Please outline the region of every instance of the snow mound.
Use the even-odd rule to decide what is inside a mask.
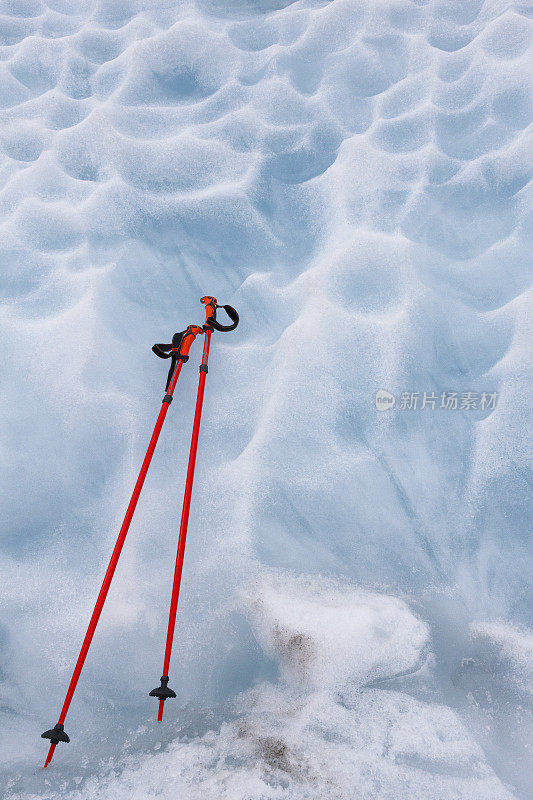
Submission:
[[[427,626],[413,615],[403,601],[356,590],[348,586],[302,577],[271,575],[251,587],[248,596],[259,637],[270,654],[278,657],[283,678],[279,684],[263,683],[236,698],[232,708],[234,719],[201,736],[177,738],[161,752],[159,741],[150,755],[136,755],[109,763],[98,778],[88,778],[80,790],[70,789],[70,800],[139,799],[151,800],[159,797],[218,798],[260,800],[320,798],[327,800],[352,800],[356,796],[379,800],[422,797],[432,800],[491,797],[495,800],[510,800],[511,796],[487,764],[482,749],[471,739],[457,715],[443,705],[420,701],[400,692],[375,688],[376,682],[423,671],[429,656]],[[64,796],[51,786],[47,790],[51,799]]]

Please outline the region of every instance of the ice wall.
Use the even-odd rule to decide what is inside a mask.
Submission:
[[[499,0],[334,0],[327,2],[116,0],[3,0],[0,4],[0,208],[2,372],[1,681],[0,746],[8,798],[187,797],[270,798],[526,798],[533,774],[526,744],[531,733],[531,547],[528,540],[529,282],[531,231],[527,202],[531,144],[531,6]],[[73,742],[57,752],[53,771],[38,772],[44,751],[39,733],[54,722],[157,410],[167,368],[151,355],[150,344],[202,318],[198,298],[207,292],[238,307],[242,319],[236,334],[215,335],[209,376],[171,681],[179,696],[158,730],[148,692],[160,676],[169,595],[197,374],[198,344],[180,382],[67,726]],[[402,392],[497,392],[496,409],[400,409]],[[373,402],[379,388],[398,397],[395,409],[381,414]]]

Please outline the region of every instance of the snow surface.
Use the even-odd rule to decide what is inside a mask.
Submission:
[[[528,468],[531,222],[526,197],[530,168],[532,6],[525,0],[149,0],[0,0],[0,212],[2,361],[0,593],[0,795],[11,800],[176,800],[305,800],[526,800],[533,782],[532,669]],[[85,628],[159,405],[166,367],[150,353],[151,344],[202,318],[198,298],[207,293],[238,307],[242,324],[232,335],[214,334],[170,684],[179,693],[158,727],[149,690],[159,682],[199,356],[198,342],[183,373],[66,726],[72,744],[58,747],[51,769],[40,769],[47,748],[39,733],[55,723]],[[487,391],[499,394],[496,410],[375,410],[374,393],[381,388],[391,391]]]

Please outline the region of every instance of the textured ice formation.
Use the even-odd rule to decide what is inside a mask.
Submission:
[[[360,795],[366,798],[455,798],[488,797],[505,800],[512,797],[487,764],[481,747],[471,739],[457,715],[451,709],[434,701],[417,699],[390,686],[395,678],[421,679],[430,667],[428,627],[413,615],[403,601],[329,582],[276,576],[249,587],[248,595],[257,636],[267,651],[280,662],[282,672],[279,684],[262,683],[238,697],[232,706],[232,720],[223,722],[219,730],[175,740],[162,752],[160,740],[154,744],[152,754],[123,756],[69,795],[74,800],[173,797],[185,794],[193,800],[203,798],[324,798],[328,800],[349,800]],[[51,797],[63,796],[50,786]]]
[[[453,800],[526,799],[531,787],[531,561],[528,454],[530,314],[531,5],[525,0],[150,0],[0,0],[0,326],[2,341],[0,592],[0,783],[9,799],[157,798]],[[196,380],[195,350],[181,380],[66,727],[73,741],[59,750],[49,772],[38,771],[45,751],[38,734],[54,722],[158,407],[166,372],[149,347],[202,317],[198,299],[207,292],[238,307],[242,325],[213,344],[171,678],[179,697],[158,729],[148,692],[159,678]],[[496,408],[401,409],[400,395],[451,392],[498,393]],[[373,403],[379,388],[397,397],[395,409],[380,414]]]

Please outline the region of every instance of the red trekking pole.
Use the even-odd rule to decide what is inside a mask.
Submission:
[[[64,722],[86,658],[91,642],[103,608],[108,592],[144,482],[168,409],[173,398],[173,394],[183,363],[187,361],[190,347],[196,336],[204,331],[198,326],[190,325],[186,330],[175,334],[171,344],[155,344],[152,349],[159,357],[172,359],[165,389],[166,393],[163,399],[161,408],[122,525],[102,584],[74,670],[57,724],[51,729],[44,732],[42,738],[49,739],[51,743],[44,767],[46,768],[52,759],[56,746],[60,742],[68,743],[70,739],[64,730]]]
[[[200,302],[206,306],[206,321],[204,325],[205,337],[196,403],[182,511],[169,615],[163,670],[160,686],[150,691],[148,695],[159,698],[158,721],[162,721],[165,700],[176,697],[176,693],[172,689],[168,688],[170,663],[183,565],[196,457],[206,377],[208,370],[208,360],[211,337],[213,330],[228,331],[235,329],[239,321],[239,317],[235,309],[228,305],[218,306],[215,297],[202,297]],[[216,310],[222,306],[232,321],[230,325],[221,325],[216,319]]]

